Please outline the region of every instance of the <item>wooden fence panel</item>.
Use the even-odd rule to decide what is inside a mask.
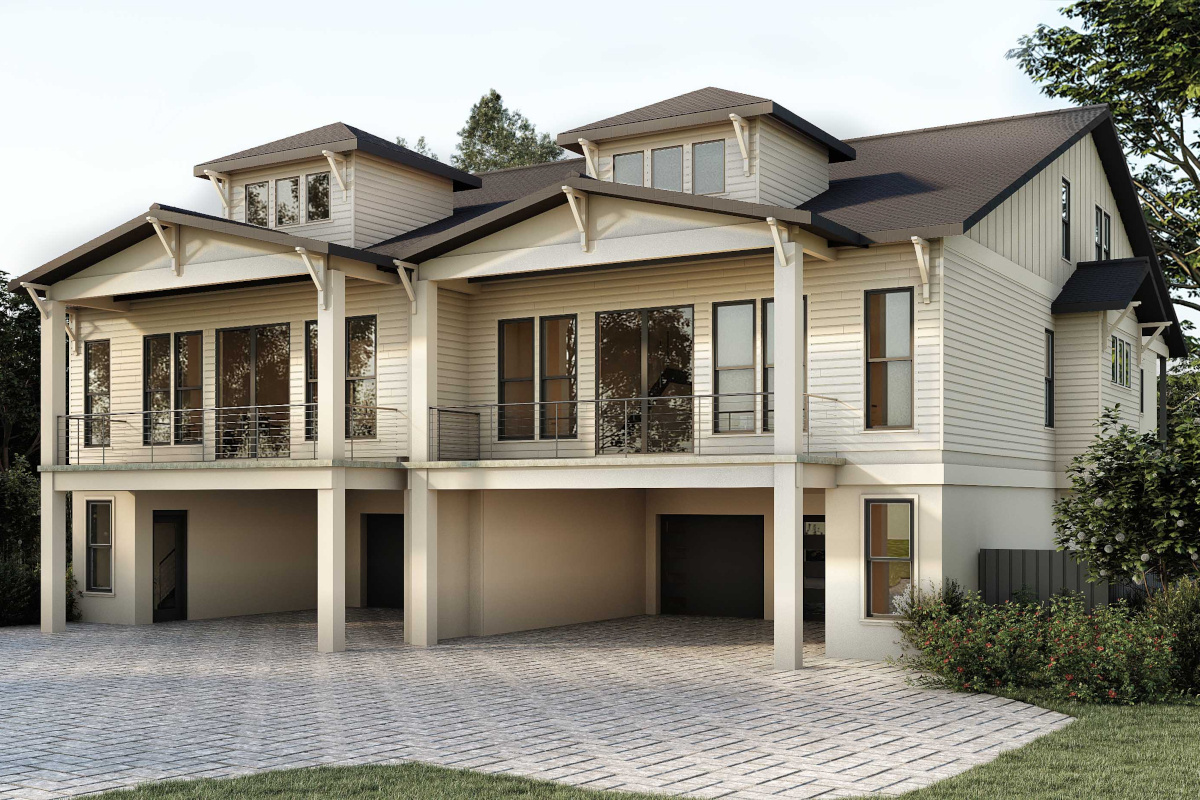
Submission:
[[[985,601],[990,604],[1000,604],[1021,596],[1047,603],[1052,596],[1068,592],[1082,592],[1088,611],[1099,604],[1109,603],[1116,595],[1107,582],[1093,583],[1087,582],[1087,568],[1068,553],[1055,550],[1030,550],[980,549],[978,561],[980,590]]]

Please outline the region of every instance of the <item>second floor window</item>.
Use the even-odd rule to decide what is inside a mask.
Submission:
[[[269,184],[265,181],[245,185],[245,219],[247,223],[265,227],[269,226]]]
[[[867,291],[866,296],[866,333],[867,355],[866,390],[867,406],[866,427],[870,429],[893,428],[910,428],[913,424],[913,289]]]
[[[692,148],[692,193],[698,195],[724,193],[725,175],[725,140],[719,140],[694,144]]]
[[[718,433],[755,431],[755,300],[714,304],[715,367],[714,372],[714,432]]]
[[[613,182],[620,184],[644,186],[644,155],[641,151],[615,155],[613,161]]]
[[[1061,253],[1063,259],[1070,260],[1071,256],[1071,186],[1069,181],[1064,177],[1061,182],[1060,199],[1061,233]]]
[[[1044,425],[1048,428],[1054,428],[1054,332],[1045,329],[1044,334],[1045,349],[1044,364]]]
[[[174,350],[174,382],[175,390],[174,439],[176,444],[192,444],[201,442],[203,430],[203,390],[202,368],[203,364],[202,333],[197,332],[175,333]]]
[[[1111,338],[1111,382],[1126,388],[1131,388],[1132,367],[1133,357],[1132,353],[1133,349],[1132,344],[1114,334]]]
[[[317,352],[318,332],[316,319],[305,322],[305,439],[314,442],[317,438],[317,407],[318,399]]]
[[[144,361],[143,371],[144,389],[143,444],[168,445],[171,441],[171,339],[169,334],[145,336],[143,349]]]
[[[1094,234],[1095,260],[1108,260],[1111,256],[1111,216],[1098,206],[1095,209],[1095,229]]]
[[[499,322],[499,387],[498,434],[501,439],[533,439],[534,359],[534,322],[532,318],[527,319],[506,320]]]
[[[652,188],[679,192],[683,192],[683,146],[677,146],[652,150],[651,156]]]
[[[763,303],[763,381],[762,386],[765,394],[763,400],[763,411],[764,415],[763,432],[773,431],[774,393],[774,303],[773,299],[765,299]]]
[[[571,438],[576,435],[577,415],[577,361],[576,316],[541,317],[540,360],[541,374],[540,393],[542,438]]]
[[[110,425],[108,415],[111,411],[110,400],[110,349],[108,340],[85,342],[85,385],[84,406],[85,416],[84,445],[89,446],[108,446],[110,442]]]
[[[330,220],[330,172],[325,172],[306,175],[306,219],[309,222]]]
[[[285,226],[294,225],[300,222],[299,177],[293,177],[275,180],[275,226]]]
[[[347,408],[346,438],[373,438],[377,431],[377,388],[376,373],[377,365],[376,318],[372,316],[347,318],[346,400]]]

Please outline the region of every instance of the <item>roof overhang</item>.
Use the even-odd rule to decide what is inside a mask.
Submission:
[[[392,258],[381,254],[290,234],[153,203],[146,213],[136,217],[57,258],[9,282],[8,288],[15,292],[22,282],[50,285],[70,277],[146,239],[156,236],[155,228],[146,218],[153,217],[163,223],[195,228],[293,248],[302,247],[311,252],[337,257],[372,265],[394,273],[395,268]]]
[[[856,232],[803,210],[620,184],[578,176],[568,178],[468,220],[457,226],[418,240],[407,250],[402,240],[389,245],[388,255],[406,262],[418,263],[432,259],[568,202],[563,186],[590,194],[672,207],[710,212],[743,218],[764,220],[771,218],[790,224],[824,239],[834,245],[867,246],[871,242]]]
[[[715,123],[729,123],[730,113],[747,118],[755,116],[770,116],[826,147],[831,162],[853,161],[856,156],[854,148],[773,101],[766,101],[629,123],[599,127],[584,128],[558,134],[556,141],[559,146],[577,153],[582,153],[582,148],[577,141],[581,138],[597,141],[639,135]]]

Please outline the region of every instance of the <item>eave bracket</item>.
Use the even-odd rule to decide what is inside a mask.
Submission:
[[[317,289],[318,295],[318,304],[322,309],[327,310],[330,308],[327,295],[325,289],[325,268],[323,264],[314,264],[310,257],[309,251],[302,247],[294,248],[301,258]]]
[[[224,210],[228,211],[230,207],[229,189],[232,184],[228,175],[210,170],[204,170],[204,174],[208,177],[220,197]]]
[[[739,115],[734,113],[730,113],[729,117],[733,125],[735,134],[743,160],[743,172],[744,176],[750,176],[749,137],[749,125],[748,121]]]
[[[930,243],[921,237],[912,235],[911,240],[916,254],[920,275],[923,303],[931,303],[930,292],[930,277],[931,273],[930,254]]]
[[[569,186],[561,187],[568,200],[580,237],[581,248],[585,253],[589,249],[588,226],[589,203],[587,193],[579,191]]]
[[[787,229],[783,226],[773,217],[769,217],[765,219],[772,236],[775,257],[779,264],[786,266],[788,262],[785,250],[783,245],[787,237]]]
[[[37,291],[47,291],[48,287],[44,285],[25,282],[21,282],[20,285],[24,287],[44,320],[50,318],[50,311],[49,307],[45,305],[45,300],[37,294]]]
[[[583,152],[585,159],[587,176],[593,178],[599,178],[598,167],[598,146],[584,138],[579,138],[578,142]]]
[[[1123,321],[1128,316],[1130,312],[1137,308],[1141,305],[1141,301],[1134,301],[1123,310],[1116,320],[1107,326],[1107,334],[1105,338],[1105,346],[1107,346],[1109,340]]]
[[[322,150],[322,154],[327,160],[342,192],[344,202],[347,199],[348,191],[344,175],[347,162],[346,157],[328,150]]]
[[[417,313],[417,305],[414,290],[407,272],[408,269],[413,269],[415,274],[415,266],[399,260],[392,261],[397,267],[401,285],[402,285],[410,301],[410,313],[414,315]]]
[[[172,269],[177,277],[182,277],[183,272],[182,265],[179,255],[179,225],[171,225],[171,237],[174,242],[169,242],[161,222],[156,217],[148,216],[147,221],[153,226],[158,238],[162,244],[170,261]]]

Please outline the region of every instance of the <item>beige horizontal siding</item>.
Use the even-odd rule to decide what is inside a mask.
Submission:
[[[366,247],[447,217],[453,213],[453,188],[450,180],[356,151],[353,158],[356,174],[354,189],[354,246]]]
[[[240,222],[246,222],[245,209],[245,185],[264,181],[268,183],[269,199],[269,227],[275,228],[275,180],[296,177],[300,177],[300,198],[301,218],[304,218],[306,207],[306,175],[331,171],[327,160],[320,158],[302,161],[287,165],[237,172],[231,176],[232,190],[228,218]],[[280,231],[299,236],[348,245],[353,245],[352,204],[349,194],[345,199],[335,176],[330,174],[330,221],[307,223],[280,227]],[[344,177],[349,188],[353,181],[353,169],[347,166]]]
[[[1055,424],[1056,452],[1059,469],[1064,468],[1072,458],[1082,452],[1094,438],[1096,433],[1095,423],[1101,410],[1100,392],[1102,363],[1099,348],[1102,322],[1099,313],[1059,315],[1055,321],[1055,405]]]
[[[759,202],[782,207],[795,207],[828,189],[829,183],[828,151],[768,117],[761,117],[756,120],[758,132],[758,158]]]

